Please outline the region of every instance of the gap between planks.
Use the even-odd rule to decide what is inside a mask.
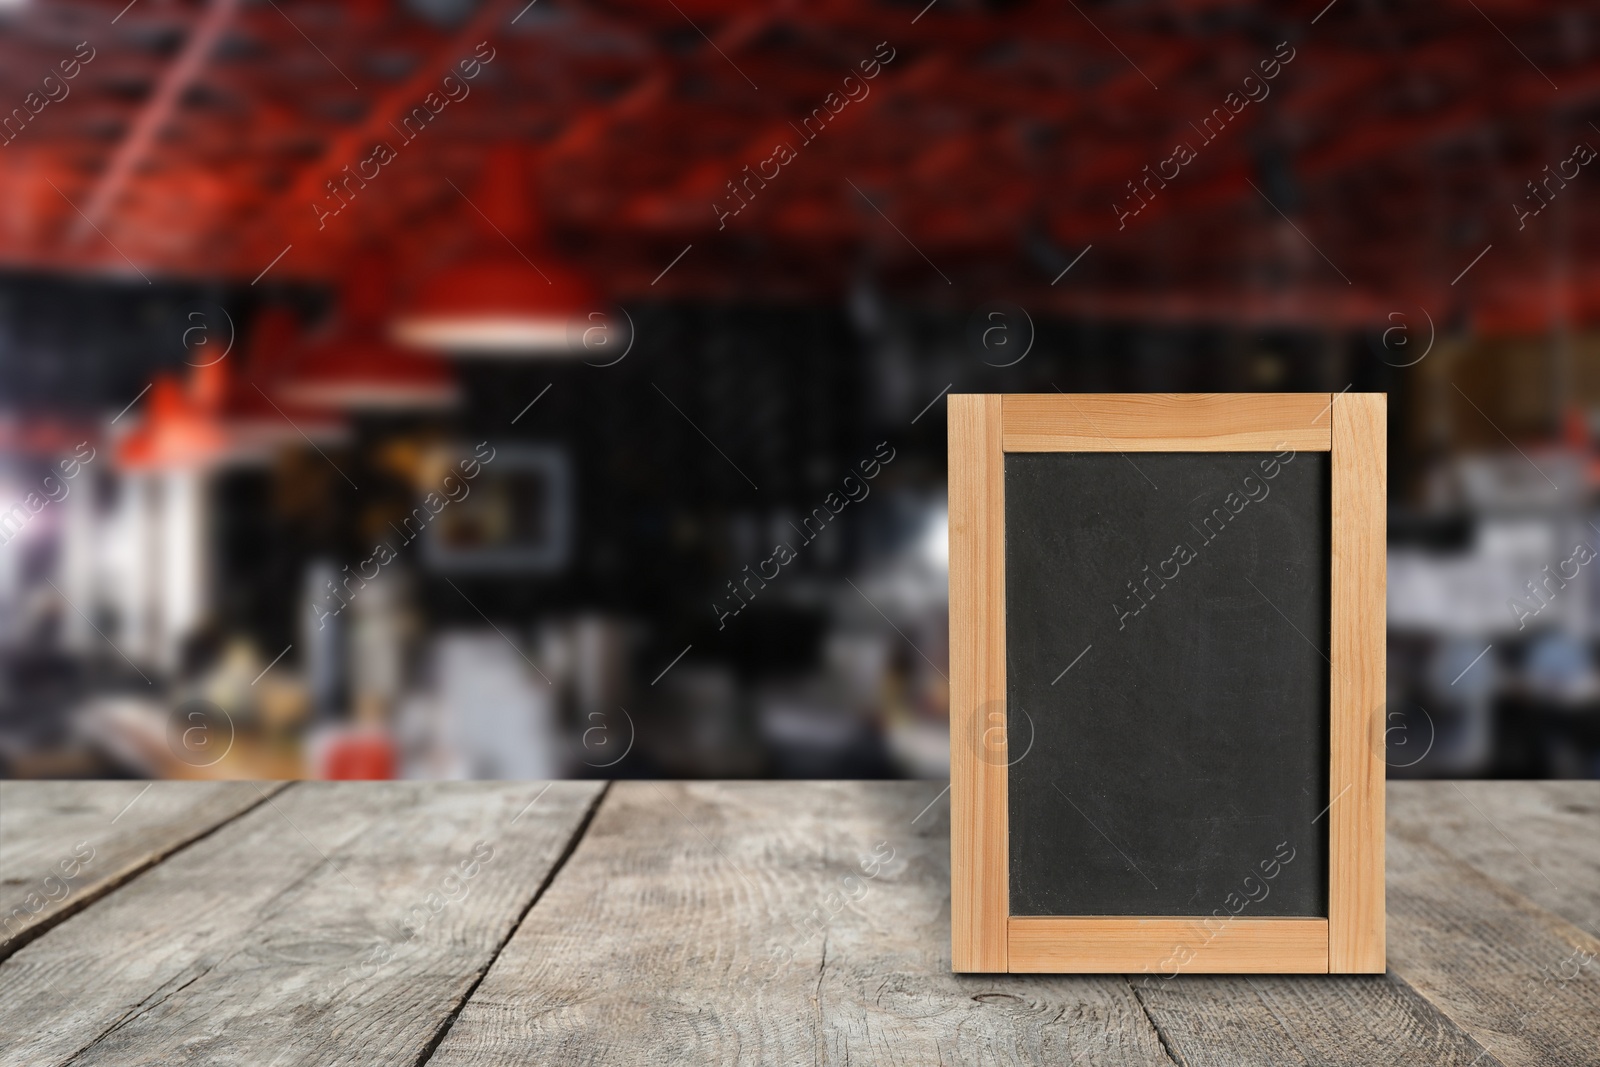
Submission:
[[[295,782],[254,783],[260,795],[247,805],[186,837],[176,839],[163,849],[154,850],[146,857],[120,872],[76,890],[74,898],[47,916],[8,939],[0,941],[0,963],[4,962],[33,941],[157,866],[200,842],[289,789]]]
[[[1174,1048],[1170,1038],[1154,1017],[1135,984],[1130,976],[1124,974],[1122,977],[1134,1001],[1139,1007],[1150,1029],[1154,1033],[1163,1052],[1173,1067],[1182,1067],[1187,1063]]]
[[[480,969],[471,984],[441,1022],[436,1032],[420,1052],[414,1063],[415,1067],[421,1067],[430,1061],[507,946],[560,873],[585,837],[600,808],[610,794],[615,781],[608,780],[592,801],[559,856],[526,905]]]

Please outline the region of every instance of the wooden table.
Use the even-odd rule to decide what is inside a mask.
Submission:
[[[1600,1064],[1600,783],[1402,783],[1389,786],[1389,974],[1369,977],[1123,977],[953,976],[949,971],[948,818],[940,783],[154,783],[0,783],[0,883],[8,937],[0,951],[0,1063],[41,1067],[69,1064],[335,1065],[973,1063],[1530,1065]]]

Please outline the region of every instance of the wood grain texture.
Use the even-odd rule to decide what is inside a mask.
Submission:
[[[1006,972],[1009,903],[1006,790],[1007,786],[1004,525],[1004,458],[1001,448],[1001,396],[951,394],[948,403],[949,432],[950,702],[951,783],[952,967],[959,972]]]
[[[1438,846],[1466,864],[1594,936],[1600,934],[1600,784],[1585,781],[1471,782],[1391,782],[1388,787],[1388,822],[1390,830]]]
[[[1209,928],[1202,919],[1155,917],[1013,917],[1009,921],[1009,966],[1013,973],[1162,973],[1179,966],[1187,973],[1326,973],[1329,929],[1326,920],[1311,918],[1236,918],[1226,924],[1216,920]]]
[[[946,940],[949,874],[944,803],[918,815],[941,790],[935,783],[627,783],[616,784],[563,873],[520,928],[437,1050],[429,1067],[547,1064],[1030,1064],[1047,1063],[1172,1065],[1125,982],[1118,978],[1038,978],[951,975]]]
[[[259,789],[251,783],[120,782],[87,784],[64,782],[0,782],[0,960],[115,887],[213,829],[263,801],[262,790],[272,793],[282,788],[277,782]]]
[[[1494,1060],[1509,1067],[1590,1067],[1600,1060],[1600,941],[1428,839],[1427,833],[1403,825],[1391,827],[1389,837],[1389,961],[1392,971],[1424,996],[1440,1012],[1476,1038]],[[1479,841],[1495,833],[1486,823],[1476,834]],[[1510,790],[1524,787],[1519,783],[1492,783]],[[1436,790],[1447,791],[1450,783],[1428,783]]]
[[[1009,452],[1066,451],[1091,452],[1192,451],[1327,451],[1330,447],[1329,393],[1265,393],[1261,394],[1006,394],[1003,401],[1003,450]]]
[[[498,951],[577,831],[602,788],[601,784],[557,783],[533,805],[540,783],[315,783],[294,786],[48,932],[1,965],[0,1064],[33,1067],[66,1064],[160,1065],[187,1062],[226,1065],[416,1064]]]
[[[1386,542],[1386,395],[1342,393],[1332,403],[1330,691],[1329,926],[1329,970],[1335,973],[1382,973],[1385,968],[1384,862],[1384,765],[1381,744],[1386,665],[1385,594]]]
[[[543,1063],[1061,1063],[1260,1067],[1285,1065],[1591,1067],[1600,1048],[1600,940],[1555,912],[1593,907],[1600,783],[1398,783],[1389,787],[1389,974],[1366,976],[951,975],[948,948],[948,814],[937,783],[635,783],[616,785],[561,871],[529,911],[528,905],[596,794],[592,784],[471,783],[296,785],[132,878],[0,964],[0,1065],[251,1064],[437,1064],[458,1067]],[[36,816],[26,798],[48,796],[63,818],[118,811],[131,796],[126,782],[7,793],[6,828]],[[394,932],[481,838],[496,849],[463,898],[444,906],[409,938]]]
[[[1324,976],[1313,978],[1206,976],[1181,975],[1170,980],[1146,977],[1132,978],[1135,991],[1168,1046],[1186,1067],[1323,1067],[1334,1064],[1369,1067],[1494,1067],[1495,1062],[1471,1036],[1438,1013],[1422,996],[1393,976]]]

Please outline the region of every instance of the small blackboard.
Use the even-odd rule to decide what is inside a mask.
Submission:
[[[1137,972],[1381,973],[1385,968],[1383,882],[1384,603],[1386,402],[1382,394],[1209,394],[951,395],[950,402],[951,866],[952,966],[955,971]]]
[[[1242,878],[1255,875],[1250,915],[1327,916],[1326,826],[1312,820],[1326,806],[1328,771],[1329,498],[1328,453],[1276,453],[1024,453],[1005,458],[1010,910],[1012,915],[1205,915],[1242,890]],[[1270,882],[1262,878],[1258,863],[1282,855],[1291,858]]]

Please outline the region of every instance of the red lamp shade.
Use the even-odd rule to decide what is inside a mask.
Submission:
[[[254,330],[249,348],[248,365],[239,377],[229,372],[233,361],[221,359],[194,367],[186,384],[169,375],[160,376],[151,388],[142,419],[117,441],[115,457],[124,469],[170,469],[216,466],[263,461],[281,446],[306,441],[332,443],[342,440],[348,432],[340,420],[326,411],[305,407],[286,397],[275,398],[261,388],[262,381],[270,386],[281,354],[293,350],[296,326],[292,315],[276,308],[265,311]]]
[[[364,336],[361,330],[345,329],[326,339],[309,345],[298,354],[287,377],[279,383],[277,392],[290,402],[312,408],[379,411],[436,410],[452,407],[460,402],[460,392],[448,365],[435,357],[403,350],[375,336]]]
[[[584,355],[582,348],[571,341],[571,325],[604,306],[597,292],[587,282],[549,260],[543,270],[513,256],[488,255],[450,266],[421,285],[408,310],[394,321],[391,333],[399,343],[454,353],[507,356],[530,355]]]
[[[572,341],[591,312],[604,310],[599,294],[589,280],[561,264],[547,248],[530,173],[530,155],[523,146],[508,141],[490,150],[476,201],[469,200],[466,214],[479,233],[471,254],[423,280],[404,311],[392,323],[392,336],[403,345],[433,348],[448,354],[500,356],[582,356],[585,349]]]
[[[221,459],[229,448],[230,438],[212,407],[186,393],[175,377],[162,376],[153,384],[146,419],[117,443],[115,454],[118,465],[125,469],[167,469],[209,465]]]

